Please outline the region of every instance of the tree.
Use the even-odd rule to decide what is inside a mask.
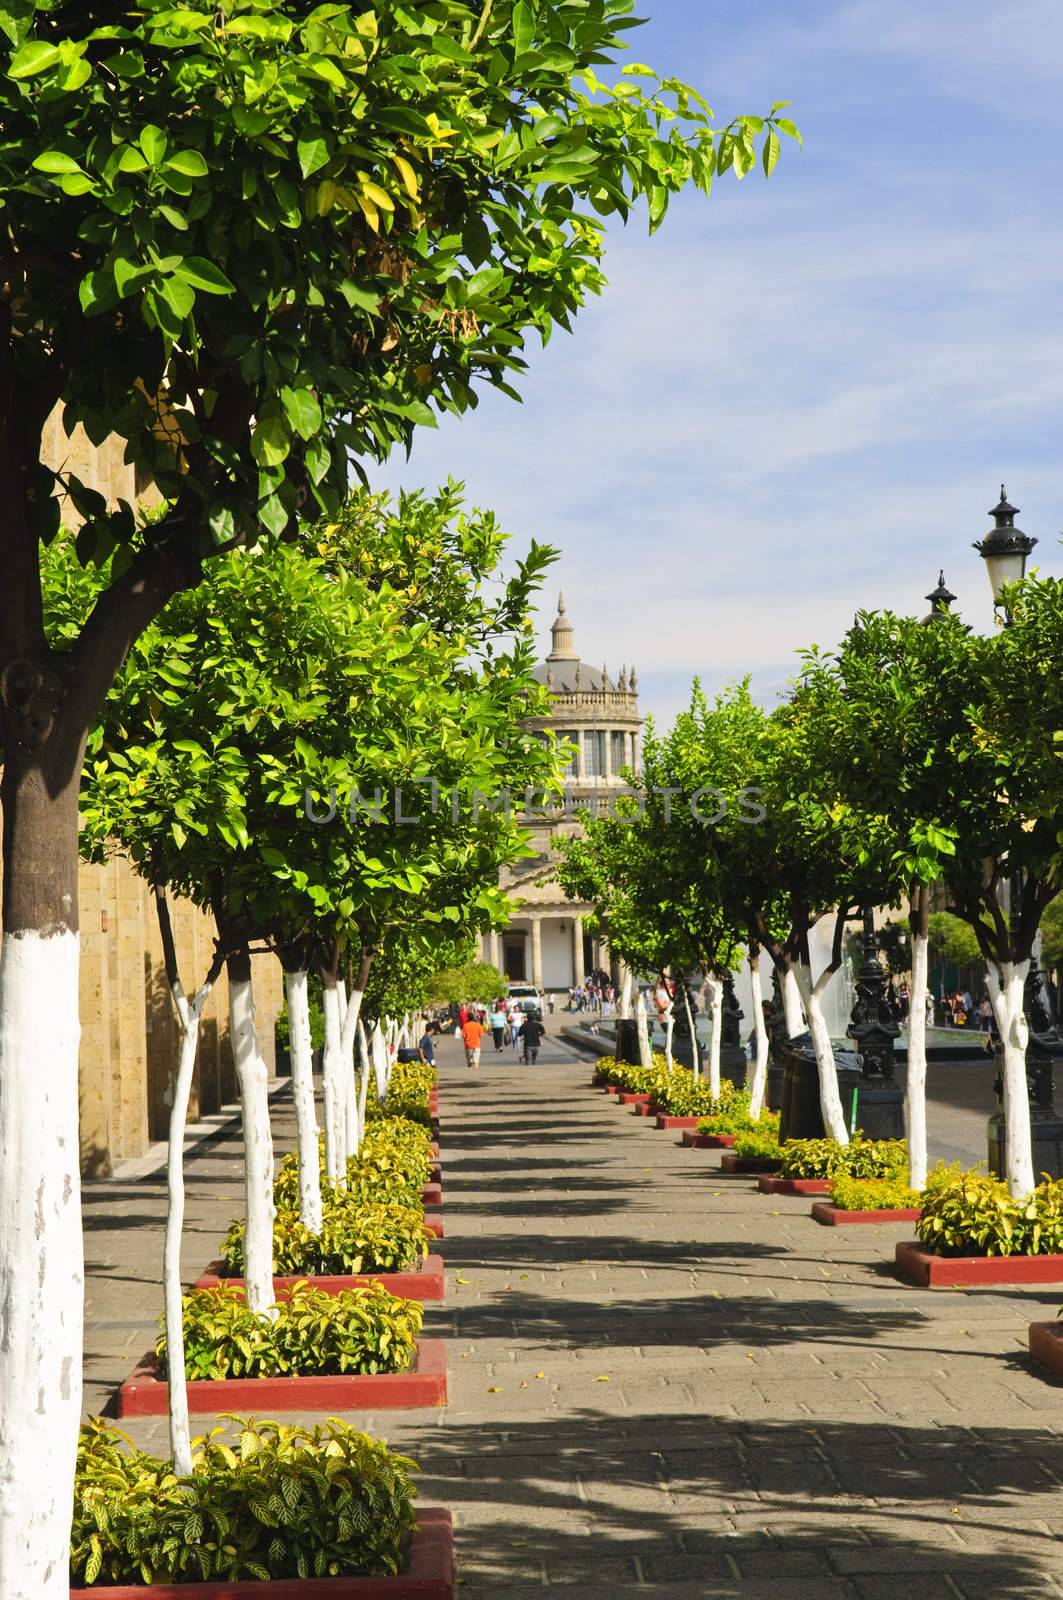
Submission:
[[[438,1006],[453,1004],[468,1000],[486,1004],[504,994],[507,980],[493,965],[480,959],[469,958],[459,964],[436,971],[427,981],[424,998],[426,1003]]]
[[[972,965],[980,963],[982,959],[977,937],[969,924],[953,914],[946,911],[930,913],[928,921],[929,948],[940,960],[961,965]]]
[[[430,508],[448,537],[424,543],[398,586],[387,558],[399,547],[376,516],[312,531],[261,556],[237,551],[213,563],[210,585],[175,599],[140,640],[105,706],[103,722],[91,741],[84,838],[98,855],[120,845],[157,890],[172,993],[185,1032],[173,1116],[183,1122],[203,1000],[223,961],[229,967],[232,1037],[245,1127],[246,1293],[252,1309],[267,1315],[272,1304],[272,1155],[265,1070],[254,1026],[250,955],[257,942],[286,954],[303,1222],[319,1232],[321,1206],[305,969],[291,963],[293,949],[333,947],[353,924],[360,960],[372,945],[356,918],[374,903],[380,932],[390,917],[414,915],[425,929],[458,930],[495,889],[498,865],[520,851],[522,840],[510,823],[476,815],[475,798],[416,818],[399,816],[399,786],[423,770],[444,786],[466,778],[490,793],[507,761],[519,779],[542,778],[551,758],[539,742],[518,732],[519,717],[541,692],[530,677],[526,636],[500,647],[516,625],[526,635],[528,591],[548,553],[536,550],[489,604],[478,598],[500,555],[501,535],[471,518],[451,534],[454,494],[445,490],[434,504],[411,499],[407,506],[422,535]],[[218,929],[217,956],[193,1007],[185,1005],[166,914],[165,889],[176,889],[212,912]],[[173,1147],[167,1286],[168,1337],[174,1357],[172,1436],[175,1462],[190,1468],[186,1410],[182,1407],[179,1255],[180,1139]],[[331,830],[316,825],[323,784],[350,797],[368,792],[370,781],[387,786],[389,818],[374,819],[347,805]],[[351,1085],[325,1081],[330,1176],[345,1172],[347,1107],[354,1102],[352,1049]],[[450,599],[445,635],[430,626],[437,578]],[[68,540],[52,547],[59,573],[72,559]],[[451,567],[460,561],[466,574],[463,610]],[[385,569],[368,576],[364,556]]]
[[[439,411],[471,408],[481,381],[511,392],[529,331],[546,338],[602,286],[600,217],[625,216],[643,195],[655,228],[677,189],[752,167],[759,136],[768,173],[792,124],[776,114],[715,130],[699,96],[633,68],[613,89],[597,82],[633,24],[627,8],[558,0],[440,0],[432,16],[377,0],[360,9],[295,0],[134,0],[120,13],[111,3],[9,0],[0,15],[0,96],[5,134],[0,157],[0,481],[6,567],[0,613],[4,839],[3,956],[0,968],[0,1135],[21,1156],[0,1174],[0,1301],[22,1307],[0,1377],[0,1482],[46,1482],[55,1492],[25,1492],[0,1525],[0,1600],[61,1593],[79,1408],[81,1256],[76,1163],[78,787],[86,739],[128,649],[173,593],[198,582],[209,553],[289,530],[300,510],[332,512],[346,495],[350,458],[381,457]],[[162,513],[147,525],[42,461],[42,430],[56,405],[96,443],[113,434],[126,441],[126,459],[162,489]],[[58,528],[57,484],[84,518],[78,551],[109,575],[89,617],[62,653],[48,647],[38,553]]]

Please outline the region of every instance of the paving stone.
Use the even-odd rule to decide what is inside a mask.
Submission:
[[[448,1303],[430,1310],[425,1330],[448,1341],[451,1404],[445,1412],[377,1412],[352,1418],[421,1463],[422,1502],[454,1509],[463,1600],[520,1600],[555,1589],[569,1600],[601,1600],[612,1590],[683,1600],[1016,1600],[1063,1595],[1063,1398],[1023,1358],[1026,1322],[1055,1315],[1059,1291],[929,1293],[902,1285],[891,1275],[896,1229],[818,1230],[804,1201],[762,1197],[748,1180],[724,1180],[711,1153],[688,1150],[588,1089],[589,1067],[552,1039],[535,1072],[488,1057],[478,1077],[466,1076],[450,1040],[441,1051]],[[86,1185],[88,1408],[98,1410],[157,1334],[165,1189],[157,1180]],[[231,1129],[190,1157],[184,1265],[189,1281],[203,1269],[241,1202],[240,1143]],[[139,1444],[166,1453],[166,1421],[144,1418],[129,1426]],[[278,1155],[294,1140],[290,1103],[273,1104]],[[937,1104],[930,1125],[978,1128],[978,1117]],[[954,1070],[931,1066],[931,1094]]]

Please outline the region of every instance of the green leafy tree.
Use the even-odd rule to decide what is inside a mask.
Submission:
[[[79,1405],[77,1334],[81,1252],[76,1162],[78,789],[85,744],[109,687],[135,640],[174,593],[198,582],[210,553],[290,531],[299,515],[334,512],[346,495],[351,459],[380,458],[440,412],[468,410],[484,383],[514,393],[529,334],[545,340],[601,288],[602,223],[645,198],[655,228],[677,190],[752,168],[759,147],[768,173],[792,124],[777,113],[717,128],[695,92],[638,66],[603,84],[633,22],[626,0],[436,0],[429,8],[369,0],[357,7],[300,0],[132,0],[128,3],[7,0],[0,10],[0,201],[0,484],[6,581],[0,601],[0,800],[4,812],[3,959],[0,965],[0,1143],[25,1155],[0,1178],[0,1213],[14,1230],[0,1241],[0,1302],[24,1307],[0,1374],[0,1480],[48,1483],[0,1523],[0,1572],[21,1569],[27,1591],[49,1598],[62,1585]],[[132,465],[158,483],[165,503],[146,526],[43,458],[44,428],[56,406],[95,443],[117,434]],[[57,486],[83,518],[78,551],[109,576],[82,628],[60,653],[47,645],[38,557],[58,528]],[[43,1468],[25,1471],[36,1440]],[[36,1393],[59,1397],[34,1413]],[[42,1248],[50,1270],[36,1284]]]
[[[493,965],[480,959],[470,957],[461,963],[438,970],[429,979],[426,986],[425,999],[429,1004],[441,1006],[468,1000],[478,1003],[487,1004],[505,994],[507,979]]]

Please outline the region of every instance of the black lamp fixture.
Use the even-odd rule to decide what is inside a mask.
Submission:
[[[957,597],[949,590],[945,583],[943,570],[940,570],[937,587],[925,596],[932,609],[923,622],[931,623],[949,615],[951,608]]]
[[[981,540],[974,542],[973,546],[985,561],[995,606],[999,605],[1004,586],[1021,580],[1024,576],[1028,557],[1038,541],[1015,526],[1015,518],[1020,511],[1007,500],[1005,488],[1002,483],[1000,500],[990,513],[996,526]]]

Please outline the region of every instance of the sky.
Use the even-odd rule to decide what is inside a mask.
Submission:
[[[941,566],[965,619],[980,630],[992,626],[988,579],[971,543],[985,534],[1003,480],[1043,572],[1063,572],[1063,226],[1059,155],[1063,102],[1063,10],[1056,0],[754,0],[740,7],[707,0],[640,0],[649,25],[632,35],[631,55],[704,91],[720,122],[788,99],[805,147],[786,142],[776,174],[718,181],[709,199],[685,194],[651,240],[643,214],[610,230],[605,267],[609,289],[543,352],[533,351],[522,404],[486,393],[477,411],[418,435],[409,461],[401,455],[371,476],[376,487],[433,487],[451,475],[466,482],[469,503],[492,508],[519,548],[534,537],[561,549],[541,602],[544,642],[562,587],[580,655],[593,665],[637,665],[642,709],[667,722],[685,702],[695,674],[712,693],[750,673],[757,697],[770,706],[784,691],[801,647],[836,643],[859,606],[922,615]]]

